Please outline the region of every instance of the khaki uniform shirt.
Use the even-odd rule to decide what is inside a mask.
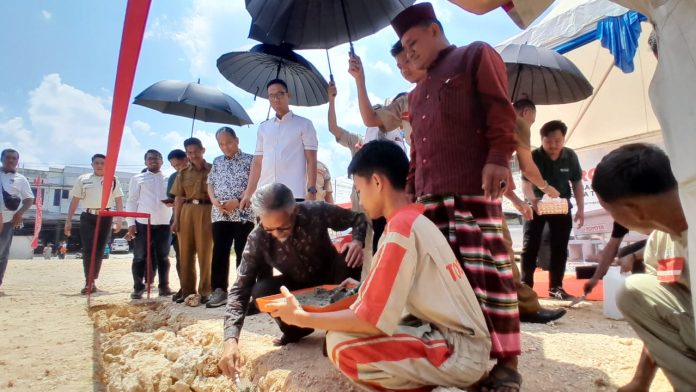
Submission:
[[[331,182],[331,176],[329,170],[324,163],[317,161],[317,177],[316,186],[317,192],[316,197],[316,201],[326,201],[326,197],[327,193],[333,193],[333,190]]]
[[[461,333],[489,341],[490,336],[478,301],[470,284],[446,239],[435,225],[422,214],[424,207],[419,204],[412,204],[401,208],[390,216],[367,278],[362,282],[356,302],[350,307],[358,318],[368,322],[388,335],[394,334],[400,325],[415,324],[414,318],[434,325],[440,329]]]
[[[75,197],[81,200],[81,208],[98,209],[101,207],[103,182],[103,176],[98,176],[93,173],[89,173],[79,176],[75,183],[71,192],[71,197]],[[115,199],[123,196],[120,182],[117,177],[114,176],[114,182],[110,188],[112,191],[107,203],[106,208],[113,208],[115,204]]]
[[[359,150],[363,142],[363,140],[361,136],[347,131],[341,128],[341,136],[338,138],[336,138],[337,143],[349,149],[351,153],[351,158]],[[360,208],[359,199],[354,187],[352,188],[351,195],[351,200],[352,210],[362,212],[362,209]]]
[[[394,100],[388,105],[376,110],[376,114],[383,123],[382,132],[388,132],[401,127],[404,131],[404,138],[407,144],[411,145],[411,138],[412,128],[409,121],[408,100],[408,95],[404,95]]]
[[[207,191],[208,182],[207,181],[212,165],[204,161],[203,169],[198,170],[191,164],[185,169],[180,172],[177,176],[172,187],[171,193],[176,196],[188,199],[208,200],[209,198]]]

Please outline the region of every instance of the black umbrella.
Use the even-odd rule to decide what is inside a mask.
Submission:
[[[509,87],[510,98],[513,102],[523,98],[528,98],[537,104],[546,105],[570,103],[580,101],[592,95],[593,87],[577,67],[568,59],[555,51],[530,45],[511,44],[497,49],[506,65]]]
[[[296,49],[328,49],[346,42],[350,43],[350,53],[354,53],[352,41],[375,33],[388,25],[392,19],[402,11],[413,4],[415,0],[250,0],[246,0],[246,7],[252,19],[249,37],[264,43],[276,45],[287,44]]]
[[[412,0],[246,0],[246,7],[252,18],[252,22],[249,37],[264,43],[279,45],[284,43],[292,45],[296,49],[326,49],[373,34],[386,27],[395,16],[415,2]]]
[[[251,119],[240,104],[232,98],[218,89],[198,84],[172,80],[165,80],[156,83],[146,89],[135,97],[134,103],[143,106],[168,114],[181,116],[197,120],[243,126],[252,123]],[[192,123],[191,133],[195,124]]]
[[[256,96],[268,98],[266,86],[270,80],[278,78],[282,79],[288,84],[288,88],[291,93],[290,104],[300,106],[316,106],[328,102],[327,89],[328,85],[326,81],[316,68],[307,60],[294,52],[287,45],[279,46],[260,43],[247,52],[233,52],[222,55],[217,61],[217,66],[222,75],[231,82],[242,89]]]

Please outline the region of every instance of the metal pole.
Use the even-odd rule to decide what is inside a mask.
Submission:
[[[346,26],[347,33],[349,40],[350,49],[350,53],[351,57],[355,56],[354,50],[352,42],[352,38],[350,29],[347,16],[345,5],[345,1],[341,0],[341,4],[343,15],[344,22]]]
[[[192,121],[191,132],[191,137],[193,137],[194,126],[197,112],[197,106],[194,106],[194,112]]]
[[[326,53],[327,61],[330,73],[330,81],[333,82],[334,80],[334,78],[332,72],[330,60],[328,49],[326,49]]]

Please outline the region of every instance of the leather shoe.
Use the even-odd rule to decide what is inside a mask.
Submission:
[[[174,294],[174,292],[167,286],[163,286],[165,287],[160,287],[158,291],[159,296],[169,296]]]
[[[566,314],[566,310],[561,308],[553,309],[547,309],[543,308],[536,312],[537,313],[520,314],[520,322],[536,323],[540,323],[544,324],[561,318]]]

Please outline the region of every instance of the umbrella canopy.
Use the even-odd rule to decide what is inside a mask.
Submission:
[[[326,49],[373,34],[386,27],[397,14],[414,3],[414,0],[288,0],[280,2],[276,0],[246,0],[246,8],[252,18],[252,22],[249,37],[264,43],[279,45],[284,43],[292,45],[296,49]]]
[[[527,98],[540,105],[564,104],[580,101],[592,95],[593,87],[578,68],[568,59],[554,51],[530,45],[520,44],[509,44],[498,49],[506,65],[508,78],[510,99],[514,102],[522,98]]]
[[[316,106],[328,102],[327,87],[327,82],[315,67],[307,60],[294,52],[286,45],[280,46],[261,44],[256,46],[247,52],[233,52],[222,55],[217,61],[217,66],[222,75],[231,82],[242,89],[250,93],[267,99],[267,84],[270,80],[278,78],[285,80],[291,95],[289,104],[299,106]]]
[[[144,106],[167,114],[171,114],[203,121],[221,123],[241,126],[242,125],[252,124],[250,117],[238,102],[218,89],[198,84],[172,80],[165,80],[156,83],[146,89],[135,97],[134,104]]]

